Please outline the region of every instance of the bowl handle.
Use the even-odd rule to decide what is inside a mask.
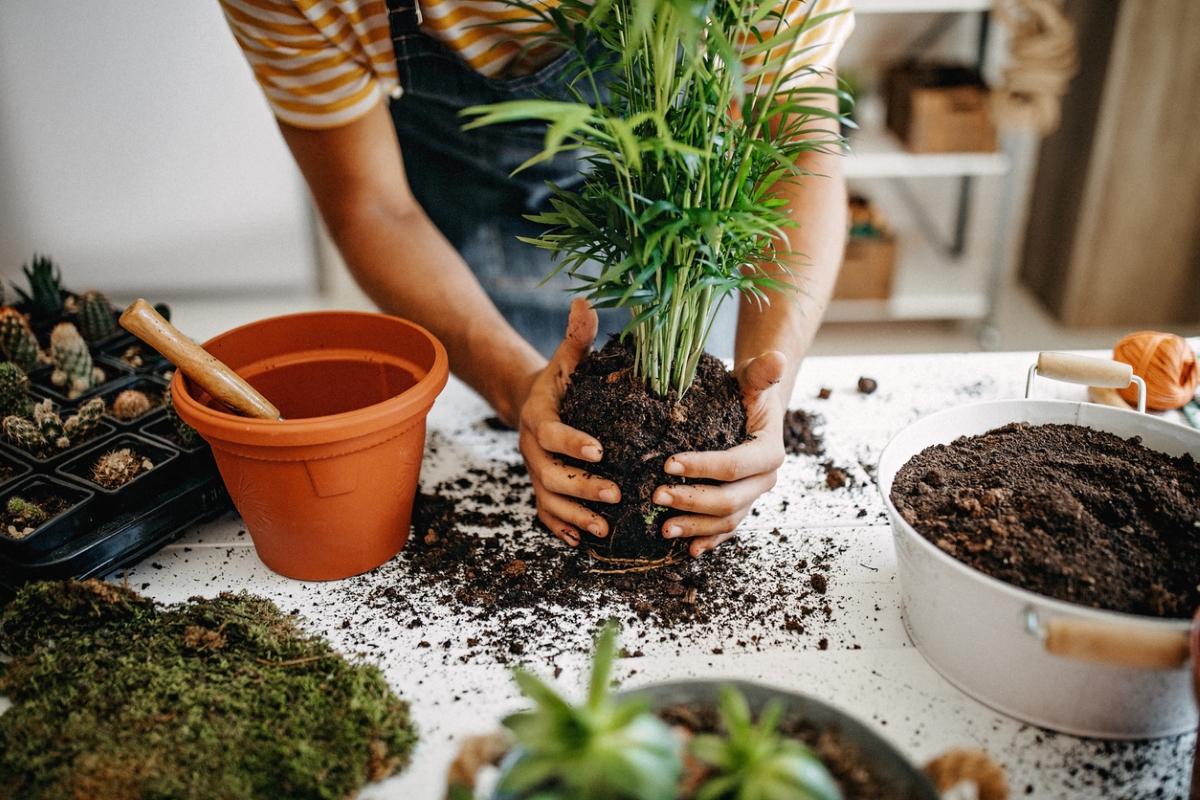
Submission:
[[[1156,629],[1152,627],[1095,621],[1073,618],[1058,618],[1041,621],[1035,609],[1028,607],[1025,611],[1025,627],[1028,632],[1041,639],[1047,652],[1066,657],[1118,666],[1146,669],[1179,669],[1189,658],[1188,631]]]
[[[1041,352],[1038,357],[1038,361],[1029,368],[1025,397],[1030,398],[1034,377],[1038,375],[1061,381],[1105,388],[1124,388],[1134,382],[1138,387],[1138,398],[1137,411],[1145,412],[1145,382],[1133,373],[1132,366],[1124,363],[1111,360],[1060,352]]]

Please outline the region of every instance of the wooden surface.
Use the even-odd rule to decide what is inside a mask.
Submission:
[[[463,737],[492,731],[501,717],[523,705],[508,670],[518,662],[580,695],[593,625],[616,613],[624,622],[623,641],[641,656],[618,660],[617,677],[628,687],[682,677],[736,677],[807,693],[852,713],[921,764],[953,748],[983,748],[1005,767],[1014,798],[1184,797],[1196,738],[1192,734],[1145,742],[1103,742],[1056,734],[1010,719],[963,694],[933,670],[912,646],[905,631],[890,527],[872,477],[880,452],[895,433],[922,416],[954,405],[1022,396],[1035,353],[809,358],[802,367],[791,405],[817,415],[825,452],[819,456],[787,456],[776,487],[760,499],[740,530],[748,575],[780,590],[780,602],[795,604],[812,588],[796,562],[828,552],[827,618],[808,616],[803,634],[724,619],[666,629],[589,594],[574,605],[500,623],[525,639],[519,657],[470,644],[495,634],[497,620],[447,603],[445,587],[424,584],[412,574],[404,553],[366,576],[325,583],[290,581],[262,566],[239,518],[233,515],[199,527],[127,572],[130,586],[166,603],[242,589],[271,598],[285,611],[295,611],[340,649],[381,665],[392,687],[410,700],[422,737],[414,761],[404,774],[364,791],[367,800],[435,800],[443,792],[445,771]],[[513,494],[487,481],[520,462],[515,433],[494,430],[483,422],[491,413],[478,397],[453,378],[431,412],[421,490],[447,492],[461,505],[503,520],[477,534],[522,540],[530,550],[563,546],[536,529],[527,478]],[[1082,400],[1086,387],[1039,380],[1037,397]],[[829,489],[825,463],[845,469],[847,485]],[[876,379],[878,390],[866,396],[855,388],[861,376]],[[832,390],[828,400],[817,397],[822,387]]]

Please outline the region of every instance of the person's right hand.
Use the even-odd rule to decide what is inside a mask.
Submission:
[[[593,437],[563,423],[558,415],[571,373],[591,348],[598,331],[598,317],[586,299],[576,299],[571,306],[566,336],[545,368],[535,378],[520,415],[519,442],[535,492],[538,518],[558,537],[573,547],[579,545],[581,529],[600,537],[608,536],[608,527],[604,518],[577,502],[575,498],[608,503],[619,502],[620,488],[613,482],[565,465],[555,454],[562,454],[593,463],[602,460],[601,443]]]

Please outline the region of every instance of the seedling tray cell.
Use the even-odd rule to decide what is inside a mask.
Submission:
[[[103,418],[119,429],[128,430],[139,428],[151,420],[165,415],[164,399],[169,383],[163,379],[148,375],[133,375],[113,384],[98,395],[105,401],[105,414]],[[145,394],[151,405],[147,411],[131,419],[123,419],[113,414],[113,402],[126,390],[134,390]]]
[[[111,517],[135,511],[155,502],[156,498],[176,481],[179,475],[178,453],[175,449],[125,431],[99,442],[58,466],[56,471],[60,477],[95,492],[99,515]],[[107,454],[127,449],[138,459],[147,458],[152,466],[139,472],[124,484],[112,487],[105,486],[95,480],[93,470],[96,462]]]
[[[63,509],[25,535],[14,534],[7,530],[0,530],[0,556],[22,559],[36,558],[79,536],[90,528],[93,518],[95,493],[76,485],[45,475],[31,475],[10,486],[0,496],[0,507],[6,508],[12,498],[18,497],[27,502],[45,506],[54,501],[67,504]]]

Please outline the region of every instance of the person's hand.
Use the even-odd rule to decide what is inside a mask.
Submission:
[[[725,451],[679,453],[665,461],[664,471],[672,475],[721,481],[719,485],[667,485],[656,487],[654,503],[689,513],[666,520],[661,531],[666,538],[691,538],[689,553],[698,556],[730,538],[757,498],[775,485],[777,471],[784,461],[782,429],[786,401],[777,388],[785,367],[785,357],[778,351],[771,351],[740,364],[734,372],[741,386],[750,440]]]
[[[535,492],[538,518],[558,537],[573,547],[579,545],[581,529],[603,538],[609,532],[605,519],[571,498],[613,503],[620,501],[620,489],[614,483],[565,464],[554,455],[562,454],[593,463],[602,460],[601,442],[590,436],[561,422],[559,410],[571,373],[590,349],[597,334],[599,318],[586,300],[576,299],[571,306],[566,336],[547,365],[534,379],[529,395],[522,408],[519,427],[519,443]]]

